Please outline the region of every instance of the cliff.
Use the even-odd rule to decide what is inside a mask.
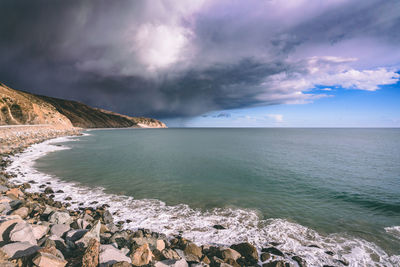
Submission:
[[[67,100],[32,94],[10,88],[0,82],[0,125],[25,125],[48,124],[63,128],[73,127],[90,128],[121,128],[125,127],[148,128],[166,128],[165,124],[155,119],[139,117],[132,117],[101,109],[91,107],[80,102]]]

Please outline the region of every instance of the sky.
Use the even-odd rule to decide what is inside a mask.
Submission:
[[[160,119],[172,127],[400,127],[400,1],[394,0],[157,0],[102,0],[34,0],[1,0],[0,8],[0,81],[13,88],[39,94],[79,101],[94,106],[133,116],[146,116]]]

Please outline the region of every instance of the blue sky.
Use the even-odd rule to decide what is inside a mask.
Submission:
[[[373,91],[369,91],[346,89],[339,87],[329,87],[330,91],[326,91],[325,87],[312,90],[312,93],[329,93],[330,97],[322,98],[306,104],[286,104],[248,108],[243,109],[221,110],[210,112],[203,115],[185,119],[169,119],[165,122],[171,127],[396,127],[400,127],[400,81],[395,84],[391,85],[380,86],[379,90]]]

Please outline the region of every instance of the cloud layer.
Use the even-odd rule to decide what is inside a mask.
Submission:
[[[312,89],[321,86],[372,91],[380,89],[380,85],[396,83],[400,77],[396,72],[400,69],[400,2],[395,0],[312,1],[294,0],[283,1],[269,0],[228,0],[215,1],[207,0],[187,1],[183,0],[139,1],[117,0],[111,6],[107,0],[94,1],[4,0],[0,5],[3,14],[0,18],[0,80],[14,87],[37,93],[78,100],[93,105],[132,115],[142,115],[159,117],[192,116],[215,110],[279,104],[302,104],[329,95],[329,91],[319,94],[312,93]]]

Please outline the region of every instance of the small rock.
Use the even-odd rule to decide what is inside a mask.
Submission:
[[[60,212],[56,211],[52,213],[51,213],[49,218],[49,222],[53,224],[70,224],[72,220],[69,214],[70,213],[64,212]]]
[[[86,250],[85,250],[84,254],[82,258],[82,267],[97,267],[99,263],[99,256],[100,242],[95,239],[91,239]]]
[[[30,210],[26,207],[22,207],[20,208],[19,208],[15,210],[10,214],[15,215],[19,215],[22,219],[26,219],[24,218],[28,217],[29,211]]]
[[[71,200],[72,200],[72,198],[68,196],[68,198],[67,196],[64,200],[68,201]]]
[[[66,224],[56,224],[52,226],[50,231],[52,235],[59,236],[57,237],[62,237],[64,234],[70,230],[70,226]]]
[[[108,210],[106,210],[103,215],[103,220],[105,224],[109,224],[113,223],[114,219],[113,221],[113,216],[111,214]]]
[[[32,225],[32,229],[35,239],[38,240],[40,239],[48,233],[49,229],[50,228],[46,225],[41,225],[35,224],[37,225]]]
[[[172,259],[177,260],[181,258],[178,254],[177,252],[172,249],[165,249],[161,251],[161,253],[165,260],[166,259]]]
[[[150,249],[148,244],[144,244],[131,253],[130,257],[131,259],[131,263],[136,266],[140,266],[149,264],[149,263],[152,259],[153,255]]]
[[[160,251],[163,251],[161,250],[165,249],[165,244],[164,240],[157,240],[156,243],[156,249]]]
[[[179,260],[165,260],[157,262],[154,266],[157,267],[188,267],[188,263],[183,259]]]
[[[33,259],[32,261],[36,266],[41,267],[63,267],[68,263],[65,260],[51,254],[47,253],[39,252]]]
[[[54,192],[52,188],[50,187],[46,187],[44,191],[45,194],[53,194]]]
[[[24,202],[18,199],[16,199],[11,201],[10,200],[9,204],[11,208],[12,209],[14,210],[19,208],[23,203]]]
[[[0,186],[0,193],[3,193],[8,191],[10,189],[8,187],[1,185]]]
[[[262,253],[260,257],[262,262],[264,262],[269,259],[271,258],[271,257],[270,253],[265,252],[263,253]]]
[[[325,251],[325,253],[331,256],[335,255],[334,254],[334,252],[330,251]]]
[[[216,224],[218,225],[214,225],[213,228],[220,230],[222,230],[226,229],[224,226],[220,225]]]
[[[11,243],[4,246],[0,248],[1,251],[8,255],[8,257],[13,258],[17,258],[29,256],[37,252],[37,251],[41,248],[28,242],[14,242],[16,243]]]
[[[104,267],[118,262],[126,262],[131,263],[131,259],[128,257],[122,252],[113,246],[111,245],[100,245],[99,261],[100,267]]]
[[[119,262],[115,263],[111,266],[114,267],[131,267],[132,265],[130,263],[126,262]]]
[[[57,190],[56,193],[64,193],[64,191],[62,190]]]

